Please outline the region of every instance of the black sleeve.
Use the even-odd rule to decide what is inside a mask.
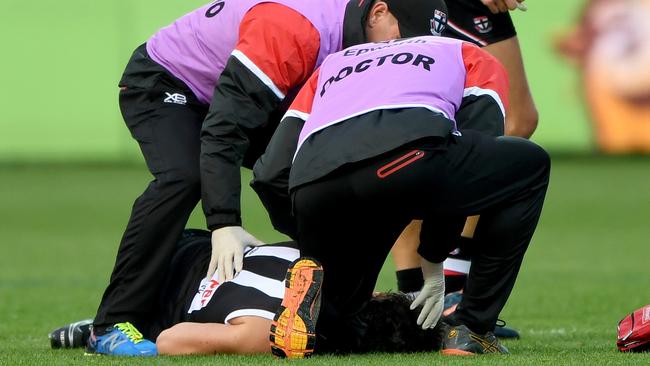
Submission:
[[[491,136],[500,136],[504,135],[504,119],[503,114],[499,106],[491,96],[487,95],[471,95],[464,97],[460,107],[455,116],[457,126],[459,130],[471,129]]]
[[[482,47],[504,40],[511,38],[517,35],[516,31],[509,12],[505,12],[496,14],[491,13],[488,7],[477,0],[454,0],[446,2],[449,14],[448,23],[442,36],[470,42]]]
[[[458,247],[458,241],[466,221],[466,216],[452,216],[442,216],[427,218],[423,220],[420,232],[420,243],[417,250],[418,254],[427,261],[434,263],[439,263],[444,261],[448,256],[451,251]]]
[[[218,81],[210,108],[201,130],[201,152],[200,163],[201,171],[202,203],[209,230],[213,230],[226,226],[241,225],[241,211],[240,207],[241,185],[240,168],[250,144],[250,137],[267,124],[271,114],[282,101],[248,69],[231,55]]]
[[[271,221],[275,229],[295,239],[296,235],[296,225],[292,213],[291,200],[289,192],[289,176],[293,159],[297,146],[299,134],[304,124],[302,119],[295,117],[286,117],[282,121],[272,138],[265,152],[256,163],[253,170],[253,179],[250,185],[257,193],[270,216]]]

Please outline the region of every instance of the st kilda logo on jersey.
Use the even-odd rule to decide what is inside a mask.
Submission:
[[[434,13],[434,17],[430,21],[431,28],[430,29],[431,33],[436,36],[441,36],[441,35],[445,28],[447,23],[447,14],[441,11],[436,9]]]
[[[492,24],[489,20],[487,16],[482,16],[478,17],[474,18],[475,29],[482,34],[490,32],[492,29]]]

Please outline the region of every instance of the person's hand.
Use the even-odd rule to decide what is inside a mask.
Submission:
[[[443,311],[445,287],[443,263],[432,263],[422,259],[422,270],[425,280],[422,289],[409,308],[413,310],[422,305],[423,307],[417,319],[417,324],[422,326],[422,329],[426,329],[433,328],[437,323],[441,316]]]
[[[526,12],[527,8],[523,3],[524,0],[480,0],[484,5],[489,8],[490,11],[495,14],[502,12],[506,12],[511,10],[519,9]]]
[[[265,244],[247,232],[240,226],[230,226],[218,229],[212,232],[212,252],[207,274],[207,278],[211,278],[216,270],[217,274],[217,282],[223,282],[232,279],[235,274],[241,271],[243,262],[243,251],[246,246],[257,246]]]

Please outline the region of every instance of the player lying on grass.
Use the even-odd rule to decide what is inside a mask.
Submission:
[[[211,252],[209,232],[191,230],[186,232],[176,250],[170,272],[166,277],[163,294],[154,307],[158,311],[150,317],[152,326],[144,336],[126,325],[123,330],[136,342],[146,336],[156,340],[157,353],[171,355],[228,353],[241,354],[270,352],[269,331],[274,313],[280,305],[285,289],[284,279],[290,263],[300,256],[294,242],[273,244],[248,250],[243,261],[243,270],[230,281],[220,284],[216,280],[216,274],[209,282],[204,278]],[[437,350],[440,346],[440,332],[436,330],[422,330],[416,323],[417,312],[411,311],[409,298],[400,294],[378,294],[367,303],[362,314],[363,321],[370,325],[362,341],[354,348],[353,352],[412,352]],[[69,324],[50,333],[50,340],[53,348],[73,348],[86,346],[91,320]]]
[[[548,154],[534,143],[519,137],[495,137],[470,129],[484,125],[503,127],[507,102],[508,81],[505,70],[493,56],[469,43],[438,37],[421,37],[355,46],[329,56],[301,90],[274,135],[264,155],[256,162],[252,185],[266,207],[275,228],[297,240],[301,254],[321,262],[324,275],[320,292],[320,265],[307,260],[294,269],[296,276],[312,280],[291,283],[272,329],[275,354],[293,357],[356,345],[365,333],[365,324],[357,317],[365,302],[370,299],[378,275],[391,248],[404,227],[415,218],[423,221],[418,252],[422,258],[424,285],[412,306],[424,304],[417,323],[426,328],[436,325],[443,310],[444,280],[442,263],[453,248],[468,216],[482,215],[475,233],[473,262],[461,302],[453,315],[445,318],[444,354],[508,353],[492,333],[500,313],[508,299],[539,218],[549,180],[550,162]],[[322,294],[322,303],[317,296],[289,296],[297,293]],[[298,345],[289,339],[302,337],[305,341]]]

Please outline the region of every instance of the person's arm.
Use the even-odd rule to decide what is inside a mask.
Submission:
[[[505,112],[508,107],[508,93],[509,87],[507,74],[501,63],[494,57],[477,46],[464,42],[461,49],[466,70],[466,76],[463,100],[455,116],[458,127],[461,131],[465,129],[471,129],[495,136],[500,136],[504,134],[505,118]]]
[[[183,322],[163,331],[157,338],[156,343],[159,355],[220,354],[243,354],[268,353],[270,349],[268,338],[268,330],[271,324],[271,320],[252,316],[234,318],[229,325],[214,323],[197,323]]]
[[[506,135],[530,138],[537,128],[539,116],[531,92],[526,75],[518,37],[515,36],[510,38],[494,43],[488,45],[482,48],[500,61],[506,69],[509,80],[509,101],[510,107],[507,111],[506,127],[505,130]]]
[[[518,37],[513,32],[513,36],[493,42],[483,46],[484,50],[496,57],[504,66],[507,71],[510,82],[510,88],[509,92],[511,107],[508,111],[505,130],[506,135],[530,138],[537,128],[539,115],[533,99],[526,75]],[[480,0],[493,14],[502,14],[511,11],[518,9],[526,12],[527,8],[521,0]]]
[[[278,106],[289,90],[302,84],[314,70],[320,42],[318,33],[308,20],[294,10],[279,4],[264,3],[252,8],[246,15],[241,23],[239,39],[235,49],[230,56],[217,84],[211,104],[201,132],[201,167],[202,201],[208,228],[213,230],[226,226],[241,225],[240,206],[240,169],[243,158],[249,146],[248,133],[267,124],[270,115]]]
[[[258,195],[269,214],[272,223],[275,229],[293,238],[296,238],[296,229],[294,220],[291,214],[291,200],[289,194],[289,177],[293,158],[296,152],[300,132],[310,113],[318,81],[319,72],[316,71],[299,93],[278,127],[269,144],[266,151],[255,164],[253,171],[254,176],[251,185]]]
[[[245,16],[240,26],[239,39],[217,83],[209,110],[201,131],[201,152],[200,163],[201,173],[202,203],[208,227],[212,232],[213,253],[207,276],[211,276],[219,263],[220,280],[233,278],[232,264],[234,259],[236,272],[240,271],[240,254],[246,245],[258,245],[262,243],[242,229],[240,204],[241,188],[240,168],[250,143],[249,136],[266,125],[273,111],[277,109],[289,90],[302,84],[314,69],[320,44],[319,33],[305,17],[293,10],[280,4],[266,3],[253,7]]]

